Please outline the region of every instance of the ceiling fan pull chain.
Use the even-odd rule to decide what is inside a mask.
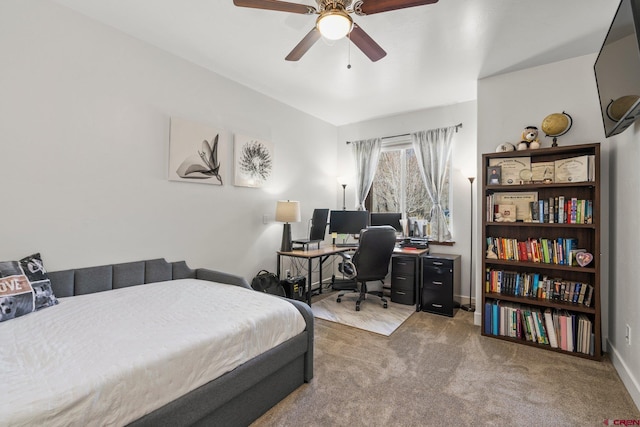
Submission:
[[[351,37],[349,32],[348,37],[348,62],[347,69],[351,69],[350,59],[351,41]]]

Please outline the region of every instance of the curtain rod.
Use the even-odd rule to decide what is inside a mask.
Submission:
[[[408,133],[404,133],[406,134],[402,134],[390,136],[381,137],[380,139],[384,140],[385,139],[390,139],[400,137],[410,136],[412,134]],[[455,131],[458,132],[458,129],[462,127],[462,125],[464,124],[460,123],[456,125],[455,126]],[[352,142],[350,141],[346,141],[346,144],[350,144]]]

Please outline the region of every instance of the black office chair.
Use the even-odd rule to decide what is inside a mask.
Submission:
[[[356,311],[360,311],[361,302],[365,300],[368,293],[379,297],[383,303],[384,308],[388,308],[388,303],[384,296],[382,291],[369,291],[367,288],[367,282],[376,281],[383,281],[388,272],[390,262],[396,242],[396,233],[394,228],[390,226],[375,226],[363,230],[360,235],[358,248],[351,259],[352,266],[345,262],[343,264],[343,269],[347,269],[351,267],[355,269],[355,277],[350,281],[344,282],[338,286],[339,290],[344,291],[352,291],[361,293],[356,303]],[[339,303],[346,292],[341,292],[338,296],[336,301]]]
[[[319,250],[320,244],[325,238],[329,209],[314,209],[311,224],[309,235],[309,239],[297,239],[292,241],[292,244],[297,244],[302,245],[303,248],[307,249],[311,243],[316,243]]]

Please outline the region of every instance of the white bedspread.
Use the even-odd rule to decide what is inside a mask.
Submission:
[[[192,279],[185,279],[138,286],[81,296],[60,299],[60,304],[19,318],[0,323],[0,426],[88,426],[121,425],[131,422],[219,376],[303,331],[305,327],[304,319],[293,305],[274,297],[239,287]]]

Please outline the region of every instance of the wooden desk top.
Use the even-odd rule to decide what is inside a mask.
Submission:
[[[326,255],[330,255],[353,250],[358,248],[350,247],[340,247],[329,245],[330,246],[325,246],[318,249],[313,249],[305,250],[301,249],[289,251],[276,251],[279,255],[292,257],[305,258],[314,258]],[[401,248],[395,247],[393,254],[397,255],[413,256],[418,257],[429,253],[429,249]]]
[[[408,248],[402,248],[396,247],[394,250],[393,254],[396,255],[400,255],[413,256],[418,257],[429,253],[429,249],[428,248],[424,249]]]
[[[318,249],[301,250],[283,251],[277,251],[278,255],[293,257],[304,258],[314,258],[326,255],[330,255],[348,251],[352,250],[357,248],[343,247],[338,247],[331,245],[325,246]]]

